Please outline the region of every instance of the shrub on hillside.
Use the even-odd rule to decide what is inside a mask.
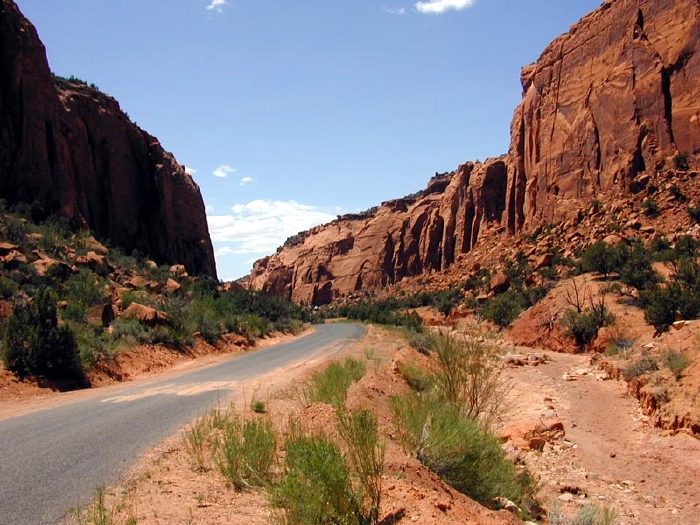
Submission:
[[[33,375],[45,376],[50,379],[66,379],[83,380],[76,341],[73,333],[67,325],[59,326],[56,308],[56,296],[51,290],[41,289],[29,304],[17,303],[6,323],[2,358],[7,368],[20,376]]]
[[[464,416],[458,407],[436,396],[415,394],[410,392],[401,396],[391,398],[390,402],[399,436],[407,450],[451,486],[487,507],[495,509],[497,498],[506,498],[526,509],[534,502],[535,485],[532,478],[519,472],[513,463],[509,462],[498,438],[473,419]]]

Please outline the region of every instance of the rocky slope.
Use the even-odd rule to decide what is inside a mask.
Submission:
[[[453,173],[435,177],[420,195],[388,202],[365,214],[349,215],[290,239],[276,254],[256,262],[248,281],[251,287],[288,294],[294,301],[322,304],[357,290],[386,286],[407,277],[444,270],[497,232],[513,236],[541,225],[572,218],[594,199],[605,201],[641,190],[636,183],[643,172],[656,173],[678,152],[692,152],[700,146],[700,111],[693,103],[698,97],[700,7],[694,0],[608,0],[548,46],[537,62],[522,70],[523,100],[515,112],[511,128],[511,145],[508,155],[479,164],[466,163]]]
[[[96,234],[129,251],[135,249],[151,255],[158,263],[182,263],[191,274],[217,275],[201,193],[193,180],[157,140],[131,122],[114,99],[81,83],[54,79],[48,66],[45,50],[34,28],[11,0],[2,0],[0,11],[0,197],[12,202],[38,202],[43,213],[61,213],[92,229]]]

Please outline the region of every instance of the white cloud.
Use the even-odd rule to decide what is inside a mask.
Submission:
[[[228,3],[227,0],[212,0],[210,4],[208,5],[206,9],[210,11],[214,11],[218,13],[222,13],[223,11],[222,7]]]
[[[229,246],[223,246],[215,251],[215,255],[219,256],[223,256],[230,255],[234,254],[236,252]]]
[[[392,14],[404,15],[406,11],[405,8],[400,8],[382,7],[382,10],[387,13]]]
[[[287,238],[317,225],[329,222],[337,217],[320,210],[314,206],[301,204],[294,201],[281,201],[255,200],[245,204],[238,204],[232,207],[232,213],[227,215],[212,215],[207,218],[212,242],[227,244],[217,251],[217,255],[250,254],[265,254],[274,252],[276,248],[282,245]]]
[[[213,171],[213,175],[220,178],[225,178],[236,171],[235,169],[228,165],[223,164]]]
[[[240,184],[241,186],[245,186],[255,181],[252,177],[246,176],[240,180]]]
[[[187,166],[185,166],[185,172],[189,174],[189,175],[193,175],[198,172],[197,171],[197,170]]]
[[[472,6],[475,2],[475,0],[429,0],[427,1],[420,1],[414,4],[417,10],[422,13],[441,14],[449,10],[462,10]]]

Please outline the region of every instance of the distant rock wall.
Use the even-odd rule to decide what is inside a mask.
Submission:
[[[309,304],[326,304],[339,297],[366,288],[376,288],[397,282],[403,278],[445,269],[462,254],[470,250],[489,223],[499,224],[504,213],[507,184],[507,167],[503,159],[492,159],[484,163],[468,163],[460,167],[457,172],[434,178],[420,196],[385,202],[371,213],[343,217],[305,233],[283,247],[274,255],[257,261],[249,279],[250,287],[285,294],[297,302]]]
[[[700,3],[696,0],[608,0],[548,46],[536,63],[522,69],[523,99],[513,117],[509,155],[481,164],[466,163],[450,176],[433,179],[420,198],[390,201],[368,217],[348,217],[299,235],[299,241],[281,248],[276,254],[257,262],[248,281],[252,287],[288,294],[294,301],[321,304],[359,289],[381,287],[407,277],[445,269],[461,255],[470,252],[488,230],[500,228],[513,235],[541,224],[568,219],[596,198],[603,199],[631,191],[635,178],[642,172],[660,169],[671,155],[700,149]]]
[[[54,80],[47,62],[45,49],[32,25],[21,13],[12,0],[2,0],[0,11],[0,197],[12,202],[39,202],[46,211],[58,213],[82,222],[100,236],[129,251],[136,249],[151,256],[159,263],[182,263],[191,274],[217,275],[201,193],[193,180],[157,140],[133,124],[113,98],[79,83]]]

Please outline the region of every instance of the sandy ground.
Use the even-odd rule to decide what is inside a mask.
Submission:
[[[543,481],[542,500],[550,506],[559,505],[565,514],[573,515],[578,506],[592,502],[615,508],[619,514],[618,524],[697,525],[700,520],[700,441],[682,432],[675,434],[652,427],[649,417],[643,415],[636,400],[627,394],[625,382],[605,379],[606,374],[590,364],[590,356],[547,353],[549,361],[546,365],[511,368],[506,373],[513,381],[511,414],[502,422],[506,425],[518,422],[558,419],[564,424],[565,437],[545,446],[542,452],[515,452]]]

